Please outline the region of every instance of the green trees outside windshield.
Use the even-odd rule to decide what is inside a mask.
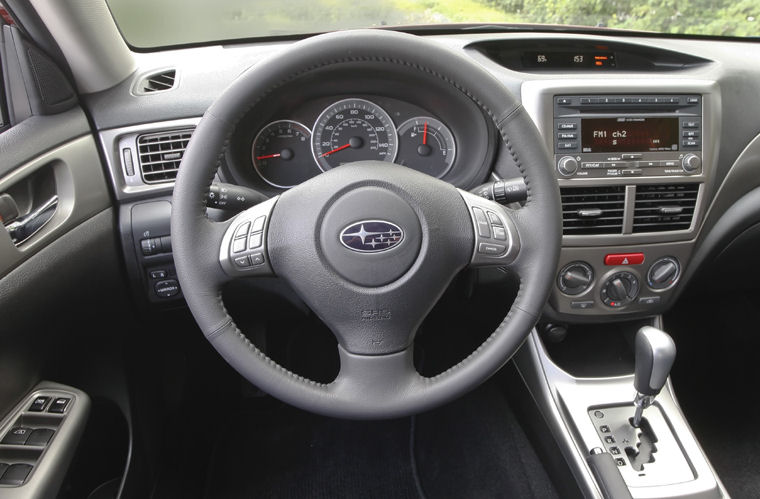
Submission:
[[[214,0],[106,0],[126,40],[135,47],[155,47],[236,39],[318,32],[365,27],[429,24],[466,23],[538,23],[618,28],[684,34],[698,34],[724,36],[760,36],[760,2],[756,0],[384,0]]]

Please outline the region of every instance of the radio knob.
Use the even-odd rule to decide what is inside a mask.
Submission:
[[[685,155],[682,160],[682,167],[685,172],[689,173],[693,172],[697,170],[701,167],[701,158],[694,154],[690,153]]]
[[[577,172],[578,168],[578,163],[576,159],[570,156],[563,156],[558,162],[557,168],[560,174],[564,176],[571,176]]]

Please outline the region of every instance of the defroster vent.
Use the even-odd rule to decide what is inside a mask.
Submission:
[[[173,181],[176,177],[182,157],[191,137],[193,129],[178,130],[141,135],[137,138],[140,165],[143,181],[150,184]]]
[[[561,191],[563,218],[563,235],[621,234],[623,230],[623,222],[625,202],[625,186],[601,186],[599,187],[562,187]]]
[[[632,233],[673,231],[678,230],[689,230],[694,214],[700,184],[668,184],[666,185],[639,185],[636,189],[635,209]]]

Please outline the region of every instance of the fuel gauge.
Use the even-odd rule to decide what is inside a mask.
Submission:
[[[454,137],[448,128],[440,121],[431,117],[415,117],[406,121],[398,127],[399,145],[397,163],[438,178],[443,177],[450,169],[455,159],[456,149]]]

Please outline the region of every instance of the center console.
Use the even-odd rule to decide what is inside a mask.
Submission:
[[[717,150],[720,95],[714,82],[661,78],[635,81],[614,79],[564,80],[537,79],[525,82],[522,87],[522,102],[540,129],[553,159],[553,166],[562,198],[563,244],[554,287],[545,314],[554,321],[571,323],[657,315],[667,309],[682,282],[704,214],[712,196]]]

